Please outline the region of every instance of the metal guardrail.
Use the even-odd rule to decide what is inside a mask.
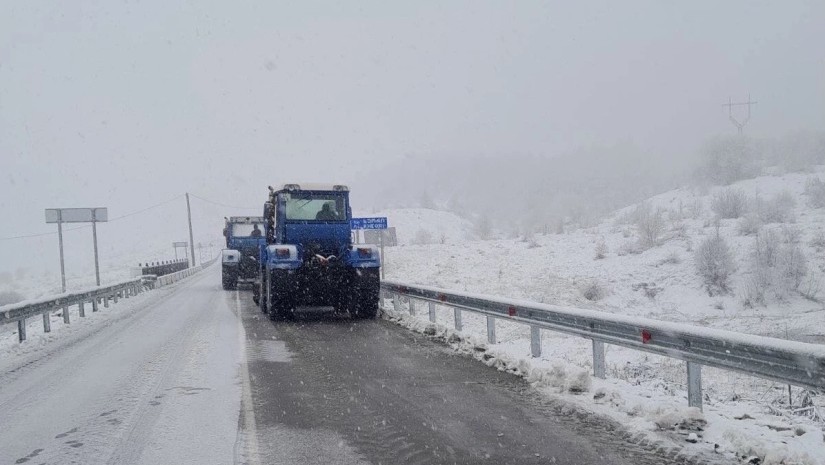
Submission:
[[[169,274],[187,269],[189,267],[189,263],[187,259],[176,259],[178,260],[173,260],[158,262],[147,263],[138,265],[142,275],[153,275],[160,276]]]
[[[383,296],[392,295],[394,310],[401,311],[401,296],[409,298],[409,313],[415,314],[415,300],[429,302],[429,319],[434,322],[436,304],[453,308],[455,327],[459,332],[462,328],[461,311],[469,311],[485,315],[487,319],[487,337],[489,343],[495,343],[495,322],[498,318],[531,326],[531,353],[533,357],[541,356],[541,329],[550,330],[592,339],[594,376],[605,379],[606,371],[604,344],[612,344],[681,360],[687,362],[688,404],[693,407],[702,408],[701,369],[703,365],[750,375],[819,391],[825,390],[825,346],[641,318],[618,315],[603,312],[485,296],[392,282],[381,282]]]
[[[160,276],[150,274],[142,276],[149,287],[153,289],[174,283],[192,275],[204,269],[214,263],[218,259],[216,257],[195,267],[185,269],[180,271]]]
[[[111,285],[97,287],[83,291],[67,293],[4,306],[0,307],[0,325],[17,322],[18,326],[18,338],[20,342],[26,340],[26,319],[42,315],[44,332],[51,332],[50,313],[58,309],[62,309],[63,320],[66,324],[70,323],[69,306],[78,305],[79,317],[85,317],[85,303],[91,303],[93,312],[98,311],[100,303],[107,309],[111,301],[116,304],[119,298],[128,298],[143,292],[143,281],[138,278]]]
[[[174,273],[158,277],[151,275],[144,276],[110,285],[92,288],[83,291],[67,293],[8,305],[0,306],[0,326],[16,322],[18,326],[18,338],[21,343],[26,339],[26,320],[42,314],[44,332],[51,332],[51,326],[50,313],[62,308],[63,322],[70,324],[70,316],[69,307],[77,304],[80,317],[85,317],[85,303],[91,303],[93,312],[98,311],[100,303],[107,309],[111,302],[117,303],[119,298],[128,298],[143,292],[145,287],[154,288],[173,283],[192,275],[214,263],[215,258],[198,266]]]

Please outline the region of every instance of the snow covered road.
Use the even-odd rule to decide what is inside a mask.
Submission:
[[[241,390],[238,374],[241,352],[238,320],[224,303],[213,268],[184,282],[164,300],[129,314],[83,339],[63,346],[15,370],[0,374],[0,463],[96,464],[233,463]]]
[[[0,464],[93,464],[265,464],[458,463],[657,464],[678,463],[626,441],[619,426],[542,397],[519,378],[489,368],[446,347],[385,321],[352,321],[348,319],[304,316],[293,322],[271,322],[253,305],[249,291],[221,291],[218,267],[214,267],[166,291],[166,296],[99,326],[85,338],[56,340],[51,348],[0,374]]]

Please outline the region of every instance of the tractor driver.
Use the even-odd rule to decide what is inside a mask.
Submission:
[[[333,221],[338,219],[338,216],[336,212],[334,202],[329,201],[323,204],[322,208],[316,215],[316,220],[325,221]]]
[[[258,224],[254,224],[253,227],[253,229],[250,234],[251,237],[260,237],[262,234],[260,229],[259,228]]]

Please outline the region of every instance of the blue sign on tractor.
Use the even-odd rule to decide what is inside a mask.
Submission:
[[[373,218],[351,218],[350,222],[352,230],[367,229],[388,229],[388,222],[386,217],[375,217]]]

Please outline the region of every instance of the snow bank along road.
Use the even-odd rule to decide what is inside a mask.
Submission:
[[[258,464],[461,463],[662,464],[675,462],[621,440],[615,425],[570,414],[559,414],[559,409],[533,392],[521,379],[494,370],[384,321],[355,321],[304,316],[296,321],[272,323],[259,312],[247,291],[226,292],[220,289],[219,268],[215,267],[180,284],[165,300],[124,316],[79,341],[56,341],[54,347],[0,374],[0,463],[155,464]]]

